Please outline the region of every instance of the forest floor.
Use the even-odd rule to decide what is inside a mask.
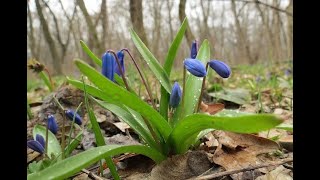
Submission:
[[[201,140],[201,144],[183,155],[173,156],[158,165],[145,156],[133,154],[125,154],[113,157],[122,179],[220,179],[226,180],[230,179],[239,180],[246,179],[269,180],[293,179],[293,154],[292,150],[293,142],[293,133],[292,128],[277,128],[255,134],[240,134],[223,131],[211,131]],[[293,89],[292,62],[269,65],[259,64],[251,66],[244,65],[233,67],[231,77],[226,80],[222,80],[213,76],[207,79],[206,89],[203,98],[204,103],[224,103],[224,109],[232,111],[238,111],[250,113],[267,113],[274,114],[282,118],[288,127],[293,124]],[[31,140],[34,126],[38,124],[45,125],[45,117],[49,114],[55,114],[59,126],[61,126],[62,117],[58,112],[58,108],[53,102],[52,95],[54,94],[63,106],[74,109],[84,100],[83,92],[66,83],[64,77],[54,77],[57,89],[51,93],[40,79],[28,81],[28,90],[27,95],[33,117],[27,120],[28,133],[27,138]],[[93,105],[94,111],[107,144],[129,145],[140,144],[139,139],[135,133],[130,127],[115,115],[97,105]],[[85,107],[81,106],[79,113],[83,120],[83,138],[77,147],[72,151],[71,156],[96,146],[95,139]],[[107,167],[103,170],[103,178],[100,174],[99,164],[95,164],[74,175],[71,179],[79,180],[86,179],[113,179]],[[38,161],[44,158],[40,154],[28,148],[27,153],[27,165]],[[159,85],[155,85],[156,81],[150,76],[148,80],[152,88],[159,89]],[[144,89],[140,89],[142,99],[147,101]],[[172,74],[171,79],[180,81],[182,77],[178,77]],[[70,130],[71,125],[69,121],[66,125],[66,133]],[[55,137],[61,139],[61,129]],[[157,92],[154,97],[160,98]]]

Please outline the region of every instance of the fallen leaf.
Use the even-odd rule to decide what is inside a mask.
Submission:
[[[159,165],[155,166],[151,172],[150,180],[182,180],[197,176],[201,174],[206,171],[212,167],[212,165],[207,156],[203,151],[192,151],[182,155],[177,155],[173,156],[162,162]]]
[[[282,166],[277,167],[275,170],[271,171],[266,174],[262,176],[257,177],[255,180],[293,180],[292,174],[291,176],[290,174],[292,173],[291,170],[285,168],[281,165]]]
[[[201,102],[200,109],[203,112],[209,113],[209,114],[213,115],[220,111],[224,109],[224,104],[220,103],[207,104],[203,102]]]
[[[116,125],[115,126],[123,132],[125,133],[127,128],[128,130],[130,127],[127,123],[121,122],[117,122],[112,124]]]
[[[257,136],[250,134],[241,134],[216,130],[212,133],[218,141],[219,145],[215,152],[213,156],[213,162],[222,166],[227,170],[239,169],[240,168],[257,165],[267,160],[258,158],[258,155],[273,152],[279,149],[279,145],[275,142],[268,139]],[[241,173],[230,176],[233,178]]]
[[[279,141],[280,146],[287,150],[291,152],[293,151],[293,135],[287,135],[287,136],[280,138]]]

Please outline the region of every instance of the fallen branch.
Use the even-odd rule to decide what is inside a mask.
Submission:
[[[106,179],[96,175],[93,173],[85,169],[80,170],[88,175],[88,177],[89,177],[95,180],[106,180]]]
[[[293,158],[288,158],[279,162],[267,163],[256,165],[234,170],[230,170],[218,173],[211,174],[203,176],[199,176],[194,178],[187,179],[190,180],[199,180],[210,179],[223,176],[230,175],[238,173],[247,171],[261,168],[266,167],[273,166],[277,166],[290,162],[294,161],[293,160]]]

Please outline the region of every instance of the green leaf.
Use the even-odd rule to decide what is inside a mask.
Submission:
[[[101,99],[105,101],[109,101],[107,102],[112,103],[110,102],[115,103],[117,102],[112,101],[105,93],[96,87],[95,87],[91,85],[86,85],[86,90],[88,93],[89,94],[100,99]],[[67,78],[68,82],[73,85],[79,89],[84,90],[83,85],[84,84],[80,81],[72,79],[68,77]]]
[[[190,146],[190,141],[188,141],[188,138],[193,136],[201,131],[212,128],[212,129],[229,131],[239,133],[255,133],[273,128],[283,122],[282,120],[274,115],[266,114],[247,115],[236,117],[219,117],[202,114],[194,114],[186,117],[179,122],[173,130],[168,140],[175,149],[176,153],[182,153],[186,151]]]
[[[90,106],[88,100],[86,88],[86,84],[84,83],[83,76],[82,79],[84,90],[85,102],[86,108],[88,111],[89,119],[92,126],[93,131],[95,135],[95,139],[98,146],[101,146],[106,145],[104,138],[101,132],[100,127],[97,121],[97,119],[92,108]],[[115,164],[113,162],[111,157],[106,157],[105,159],[108,166],[114,179],[119,180],[120,180],[119,174],[117,172]]]
[[[100,106],[106,109],[107,109],[116,115],[124,122],[128,124],[137,134],[141,136],[141,137],[149,146],[153,148],[157,148],[157,145],[152,136],[146,125],[142,119],[141,115],[140,117],[135,114],[135,116],[134,116],[124,109],[116,105],[109,103],[101,101],[94,99]]]
[[[39,74],[40,77],[44,82],[48,88],[51,93],[53,90],[53,88],[49,79],[47,75],[46,75],[42,70]]]
[[[135,95],[133,93],[129,92],[125,89],[120,87],[108,79],[98,72],[93,68],[84,62],[76,59],[75,63],[82,73],[88,77],[90,81],[103,91],[103,92],[108,98],[114,102],[122,103],[127,106],[141,114],[144,117],[149,120],[151,125],[158,130],[166,141],[171,131],[171,127],[161,115],[155,110],[145,102]]]
[[[157,151],[151,148],[146,146],[136,145],[127,146],[111,145],[104,146],[93,148],[58,162],[42,171],[28,175],[28,180],[40,180],[47,179],[45,180],[56,179],[64,179],[69,177],[78,172],[82,169],[87,167],[104,158],[110,156],[118,155],[124,153],[135,153],[144,155],[151,158],[157,163],[158,163],[167,158]]]
[[[167,74],[158,61],[145,45],[138,36],[133,29],[130,29],[130,31],[131,37],[136,47],[142,56],[144,60],[145,60],[157,79],[158,79],[160,83],[166,90],[170,95],[171,91],[171,86],[168,75]]]
[[[48,131],[48,151],[47,151],[49,158],[53,152],[54,156],[59,157],[60,160],[62,156],[58,156],[61,154],[61,147],[58,140],[56,138],[54,134],[50,131]],[[33,136],[35,140],[36,138],[36,134],[42,135],[45,140],[46,138],[46,128],[43,126],[39,125],[35,125],[33,131]]]
[[[71,141],[67,147],[65,149],[65,156],[68,157],[71,153],[79,144],[82,140],[83,136],[83,131],[79,132],[77,136],[73,139]]]
[[[237,110],[231,110],[225,109],[215,114],[214,116],[219,117],[236,117],[246,115],[254,114],[255,113],[250,113]]]
[[[177,109],[173,117],[173,125],[177,124],[178,121],[188,115],[193,114],[195,107],[197,106],[202,86],[202,82],[203,78],[200,78],[192,75],[187,72],[186,75],[186,83],[185,87],[187,87],[184,91],[183,89],[184,102],[183,107],[181,103],[180,104]],[[208,40],[204,40],[200,48],[196,58],[201,61],[204,65],[210,60],[210,48]]]
[[[232,102],[240,105],[248,103],[251,101],[251,96],[249,91],[245,89],[239,88],[237,89],[224,89],[224,90],[219,92],[209,93],[209,95],[218,99],[222,99],[223,100]]]
[[[292,132],[293,132],[293,125],[291,124],[287,124],[283,123],[275,127],[277,129],[281,129],[286,130]]]
[[[188,24],[187,18],[185,18],[180,27],[178,32],[175,37],[168,51],[165,62],[163,67],[169,78],[170,78],[171,71],[172,67],[174,61],[179,48],[181,43],[184,36],[185,31]],[[161,91],[160,108],[160,113],[166,120],[168,117],[168,106],[170,95],[165,89],[164,87],[161,87]]]
[[[80,40],[80,43],[82,48],[87,54],[98,66],[102,67],[102,60],[100,59],[94,54],[93,53],[84,42],[85,41]]]

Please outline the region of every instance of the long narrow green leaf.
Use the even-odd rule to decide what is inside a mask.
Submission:
[[[129,125],[137,134],[141,136],[141,137],[149,146],[153,148],[157,148],[157,145],[153,139],[150,132],[144,122],[140,120],[136,117],[134,117],[127,111],[120,107],[113,104],[108,103],[94,99],[100,106],[106,109],[107,109],[116,115],[123,121]]]
[[[202,80],[203,78],[196,77],[191,74],[187,73],[186,78],[186,86],[184,87],[188,87],[183,91],[184,97],[184,104],[183,108],[181,104],[180,104],[177,109],[174,115],[173,120],[173,125],[174,125],[180,120],[178,119],[182,119],[188,115],[193,114],[195,108],[198,102],[202,86]],[[196,58],[202,62],[204,64],[206,64],[210,59],[210,48],[208,40],[204,40],[199,50],[198,54]]]
[[[186,117],[180,121],[173,130],[169,138],[169,141],[174,148],[176,153],[183,153],[192,145],[187,143],[191,143],[193,141],[188,141],[189,137],[191,137],[195,134],[199,134],[199,132],[208,129],[213,129],[229,131],[239,133],[255,133],[273,128],[283,122],[281,119],[273,115],[267,114],[247,115],[236,117],[219,117],[202,114],[194,114]]]
[[[88,93],[89,94],[100,99],[108,102],[109,103],[117,104],[117,102],[111,100],[108,95],[107,95],[102,91],[96,87],[87,84],[86,86],[86,90]],[[84,90],[82,82],[77,80],[72,79],[68,77],[66,77],[69,83],[73,85],[79,89]]]
[[[71,141],[67,147],[65,149],[65,156],[68,157],[75,148],[79,145],[82,140],[83,136],[83,131],[82,131],[72,140]]]
[[[98,66],[102,67],[102,60],[97,57],[89,48],[84,42],[85,41],[80,40],[80,43],[82,48],[87,54]]]
[[[179,48],[181,43],[184,36],[185,31],[188,23],[187,18],[185,18],[180,27],[178,32],[175,37],[170,47],[163,67],[169,78],[170,78],[171,71],[172,67],[174,61]],[[160,108],[160,113],[166,120],[168,117],[168,106],[170,95],[164,88],[165,87],[161,87],[161,91]]]
[[[86,88],[86,85],[82,78],[84,88],[84,92],[85,102],[86,108],[88,112],[90,123],[91,121],[92,128],[95,135],[96,142],[98,146],[102,146],[106,145],[104,138],[101,132],[100,127],[98,123],[95,115],[94,112],[90,106],[88,100]],[[114,179],[119,180],[120,180],[120,178],[115,165],[113,162],[111,157],[106,157],[105,159],[107,164]]]
[[[49,157],[51,157],[52,152],[53,153],[55,157],[60,157],[57,159],[61,159],[61,156],[59,156],[61,153],[61,147],[58,140],[56,138],[54,134],[50,131],[48,131],[48,150],[47,152]],[[33,135],[34,139],[36,138],[36,134],[42,135],[45,140],[46,136],[46,128],[43,126],[39,125],[35,125],[33,131]]]
[[[41,180],[64,179],[69,177],[83,169],[104,158],[110,156],[118,155],[124,153],[135,153],[144,155],[153,159],[157,163],[159,163],[166,158],[162,154],[155,150],[151,148],[146,146],[136,145],[127,146],[111,145],[104,146],[93,148],[58,162],[47,168],[39,172],[28,175],[27,180]]]
[[[39,74],[40,77],[44,82],[48,88],[51,93],[53,90],[53,88],[49,79],[47,75],[46,75],[42,70]]]
[[[108,96],[108,98],[114,102],[122,103],[127,106],[141,114],[144,117],[149,120],[151,125],[158,130],[166,141],[171,131],[171,127],[161,115],[155,110],[145,102],[135,95],[129,92],[125,89],[120,87],[102,75],[93,68],[84,62],[80,60],[76,60],[75,63],[82,73],[88,77],[90,81],[94,83],[98,88],[104,92],[104,94]]]
[[[171,93],[171,86],[168,75],[167,74],[158,61],[145,45],[138,36],[133,29],[130,29],[130,31],[131,37],[136,47],[142,56],[143,58],[147,63],[151,70],[159,81],[161,85],[165,88],[168,93]]]

